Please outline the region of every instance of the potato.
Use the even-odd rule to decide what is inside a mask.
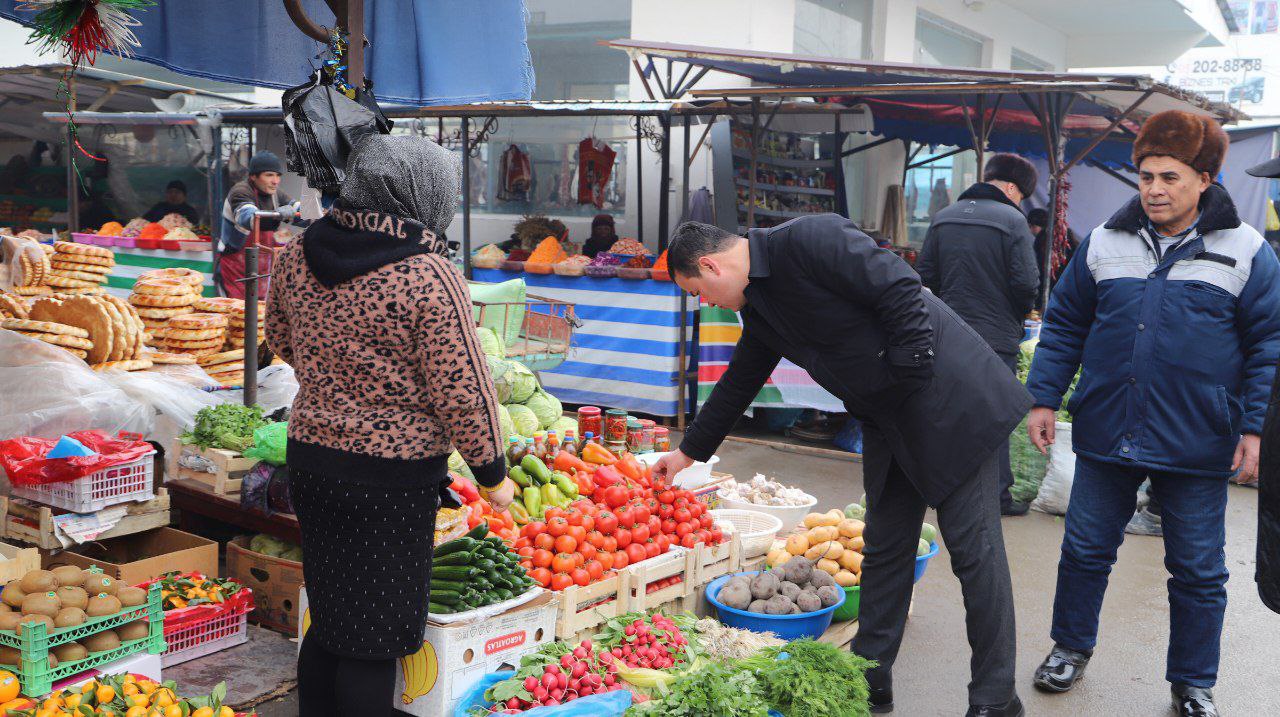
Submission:
[[[828,511],[827,510],[826,515],[834,519],[837,523],[831,523],[831,525],[838,525],[838,522],[847,518],[841,509],[832,509]]]
[[[823,608],[821,598],[814,591],[806,590],[801,592],[795,602],[802,612],[815,612]]]
[[[766,614],[779,615],[791,614],[794,607],[796,607],[795,603],[784,595],[776,594],[766,601]]]
[[[837,560],[841,567],[851,572],[860,573],[863,557],[861,553],[851,550],[847,550]]]
[[[776,549],[768,553],[766,560],[767,565],[771,568],[776,568],[784,564],[793,557],[791,553],[784,549]]]
[[[766,571],[758,574],[752,578],[750,591],[753,598],[760,600],[767,600],[777,595],[780,585],[780,579],[778,575],[770,571]]]
[[[817,570],[832,576],[841,570],[840,565],[834,560],[824,558],[817,561],[816,566]],[[811,577],[811,583],[815,582]]]
[[[820,543],[837,539],[839,536],[838,530],[834,527],[830,526],[821,526],[810,529],[806,534],[811,546]]]
[[[812,528],[822,526],[836,526],[844,517],[842,513],[839,518],[835,517],[834,513],[811,513],[805,516],[803,520],[803,525],[807,528]]]
[[[803,585],[809,582],[813,567],[813,562],[801,556],[797,556],[790,559],[783,567],[783,573],[784,579],[789,581],[798,585]]]
[[[834,580],[837,585],[841,587],[852,587],[858,585],[859,581],[859,575],[843,570],[834,575]]]
[[[838,543],[834,541],[828,541],[811,547],[805,554],[806,559],[817,560],[821,558],[836,560],[843,554],[844,548]]]
[[[750,603],[747,609],[748,612],[763,614],[766,612],[767,601],[763,600],[755,600]],[[0,648],[1,650],[5,648]]]
[[[752,601],[752,593],[748,584],[734,580],[727,583],[719,592],[717,596],[717,600],[728,607],[740,610],[746,610]]]
[[[810,581],[810,586],[816,589],[828,585],[834,585],[836,584],[833,578],[833,573],[829,573],[819,569],[814,571]],[[836,572],[839,572],[838,565]]]
[[[864,536],[859,536],[851,539],[847,547],[852,550],[862,552],[865,546]]]
[[[797,534],[789,536],[786,540],[786,551],[793,555],[803,555],[809,548],[809,542],[804,534]]]
[[[846,519],[841,521],[837,527],[841,536],[852,538],[861,536],[866,525],[860,520]]]

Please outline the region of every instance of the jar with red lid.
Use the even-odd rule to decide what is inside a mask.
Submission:
[[[656,426],[654,430],[654,451],[664,453],[671,451],[669,429],[661,426]]]
[[[629,418],[625,410],[619,409],[610,409],[605,413],[604,426],[604,437],[607,442],[615,443],[625,443],[627,439],[627,425]]]
[[[584,436],[588,433],[591,433],[598,437],[603,435],[603,419],[600,407],[590,406],[583,406],[578,409],[577,417],[578,421],[578,435]]]

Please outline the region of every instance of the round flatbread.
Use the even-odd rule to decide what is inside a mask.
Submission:
[[[131,357],[126,354],[131,352],[134,339],[134,328],[131,322],[126,322],[125,318],[115,305],[100,296],[88,297],[102,305],[111,317],[113,330],[112,337],[113,342],[108,357],[107,361],[120,361]]]
[[[237,310],[243,312],[244,303],[243,300],[229,297],[200,297],[193,305],[197,311],[225,314],[229,314]]]
[[[71,263],[78,265],[85,265],[110,268],[115,267],[115,262],[113,257],[108,257],[79,254],[73,254],[58,252],[50,256],[51,262],[62,263],[66,264]]]
[[[164,338],[163,345],[169,349],[193,349],[220,348],[223,344],[223,339],[217,338],[206,340],[184,340]]]
[[[181,296],[195,293],[195,288],[185,283],[171,279],[164,279],[152,278],[150,279],[140,279],[136,281],[132,291],[137,294],[163,296],[168,295]]]
[[[87,351],[83,350],[59,346],[58,348],[62,349],[82,360],[86,359],[87,355]]]
[[[126,352],[125,358],[130,359],[139,358],[143,347],[143,338],[146,328],[134,307],[119,297],[104,294],[103,299],[115,306],[125,319],[126,324],[131,325],[130,336],[132,341]]]
[[[193,303],[195,298],[193,294],[173,295],[163,295],[159,296],[134,293],[130,295],[129,302],[137,307],[160,308],[188,307]]]
[[[220,363],[224,363],[244,360],[244,352],[241,348],[240,350],[234,350],[224,351],[207,356],[200,359],[201,366],[208,365],[215,365]]]
[[[217,330],[221,332],[227,328],[227,318],[223,314],[199,312],[171,318],[169,324],[169,328],[189,330]]]
[[[45,277],[47,282],[51,281],[53,277],[58,277],[86,282],[92,285],[96,285],[105,281],[105,275],[96,273],[58,269],[54,269],[49,277]]]
[[[45,282],[48,286],[58,288],[93,288],[98,286],[97,280],[85,280],[63,276],[56,273],[45,278]]]
[[[244,372],[238,372],[225,374],[221,374],[212,377],[225,387],[242,385],[244,380]]]
[[[59,261],[51,261],[51,268],[53,272],[66,271],[72,272],[87,273],[102,276],[109,275],[112,271],[112,267],[106,266]]]
[[[98,297],[75,296],[63,298],[42,298],[36,301],[29,314],[32,320],[45,321],[79,327],[88,332],[88,337],[93,343],[93,348],[89,350],[86,360],[90,363],[100,363],[107,361],[114,344],[114,330],[112,317],[103,302],[97,301]]]
[[[0,322],[0,328],[18,331],[37,332],[88,339],[90,335],[85,329],[75,326],[52,322],[26,319],[6,319]]]
[[[106,294],[105,289],[101,286],[95,286],[91,288],[59,288],[54,292],[53,296],[101,296]]]
[[[54,290],[49,286],[16,286],[11,289],[12,293],[23,296],[43,296],[53,294]]]
[[[145,319],[158,320],[163,324],[169,319],[173,317],[193,313],[194,309],[189,306],[171,307],[155,307],[139,306],[135,305],[135,308],[141,318]]]
[[[219,352],[219,348],[215,347],[200,349],[182,349],[163,346],[160,347],[170,352],[186,354],[190,355],[198,359]]]
[[[89,339],[66,335],[48,333],[24,331],[18,331],[22,335],[39,340],[44,342],[62,347],[84,350],[87,351],[93,347],[93,343]]]
[[[161,365],[196,365],[197,361],[196,357],[190,354],[163,352],[146,352],[143,357],[150,359],[154,364]]]
[[[244,362],[233,362],[231,363],[217,364],[203,367],[208,374],[216,378],[220,375],[229,373],[244,372]]]
[[[4,293],[0,293],[0,312],[2,312],[11,318],[25,319],[28,315],[28,311],[24,303],[15,297]]]
[[[170,268],[166,269],[159,269],[147,271],[140,275],[140,280],[159,279],[169,279],[176,280],[194,287],[202,286],[204,279],[204,274],[193,269],[183,268]]]
[[[167,340],[188,341],[207,341],[215,339],[221,341],[225,340],[224,329],[189,329],[175,328],[171,321],[165,328],[161,330],[161,337]]]
[[[101,257],[114,260],[114,254],[111,250],[98,246],[68,242],[59,241],[54,243],[54,249],[56,253],[61,253],[83,255]]]
[[[145,358],[141,359],[128,360],[91,364],[91,368],[95,371],[102,371],[110,369],[117,369],[125,371],[134,371],[143,370],[151,368],[153,364],[151,360]]]

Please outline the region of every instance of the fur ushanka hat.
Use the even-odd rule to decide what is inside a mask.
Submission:
[[[1226,132],[1210,117],[1198,115],[1183,111],[1169,110],[1150,117],[1142,126],[1134,143],[1132,159],[1135,167],[1140,167],[1142,161],[1149,156],[1168,156],[1178,160],[1198,171],[1207,172],[1211,178],[1217,176],[1225,158],[1229,142]]]

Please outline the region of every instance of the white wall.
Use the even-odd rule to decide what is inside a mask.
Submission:
[[[986,56],[989,68],[1009,69],[1012,49],[1016,48],[1059,69],[1066,67],[1067,39],[1065,34],[1047,24],[1036,20],[1022,12],[996,0],[986,0],[979,10],[971,10],[960,0],[917,0],[916,7],[987,39]],[[899,36],[899,42],[914,48],[914,25],[909,36]],[[888,0],[895,6],[900,4],[898,0]]]
[[[60,57],[57,53],[43,54],[38,52],[35,44],[27,44],[30,34],[29,29],[14,22],[6,19],[0,19],[0,48],[4,48],[0,55],[0,67],[13,67],[51,63],[60,61]]]

